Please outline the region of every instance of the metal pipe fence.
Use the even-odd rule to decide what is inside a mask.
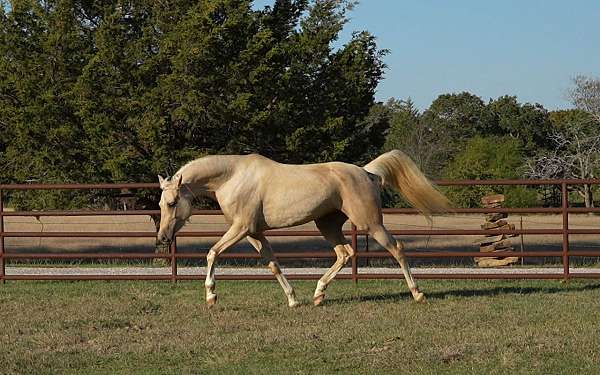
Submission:
[[[5,238],[154,238],[157,234],[152,231],[129,231],[107,232],[91,231],[81,232],[67,231],[55,232],[5,231],[5,217],[38,217],[61,216],[70,217],[138,215],[158,215],[160,210],[136,210],[120,211],[112,210],[24,211],[5,211],[5,192],[10,191],[45,190],[133,189],[159,189],[158,183],[130,183],[126,184],[22,184],[0,185],[0,280],[84,280],[179,280],[202,279],[204,275],[183,275],[178,273],[178,260],[205,258],[207,253],[178,252],[176,239],[170,244],[169,253],[118,253],[114,252],[96,253],[49,253],[45,252],[31,253],[7,252]],[[501,230],[477,229],[422,229],[390,230],[395,235],[439,236],[490,235],[525,235],[553,235],[562,237],[562,247],[560,251],[506,251],[501,253],[502,257],[514,256],[523,258],[552,257],[560,259],[562,263],[562,273],[517,273],[511,274],[495,272],[459,273],[420,273],[414,276],[423,279],[549,279],[600,278],[600,272],[571,273],[570,261],[572,257],[600,257],[600,250],[588,250],[582,251],[570,250],[570,234],[600,234],[600,229],[574,229],[569,227],[569,213],[600,213],[600,208],[571,207],[569,203],[569,186],[585,184],[598,185],[600,180],[564,180],[481,180],[435,181],[440,186],[513,185],[552,185],[560,187],[561,207],[513,208],[455,208],[450,213],[519,213],[523,214],[550,213],[562,215],[562,227],[558,229],[523,229]],[[57,259],[150,259],[169,259],[171,266],[171,274],[125,275],[16,275],[6,274],[6,265],[9,260]],[[338,274],[338,279],[350,279],[356,282],[361,279],[390,279],[403,278],[402,273],[378,273],[360,272],[358,259],[391,258],[391,254],[381,251],[368,251],[368,232],[358,230],[352,223],[350,230],[345,230],[344,235],[349,236],[356,255],[351,260],[351,274]],[[499,253],[471,251],[406,251],[406,257],[414,258],[498,257]],[[333,251],[296,251],[275,253],[276,257],[284,259],[299,259],[336,258]],[[321,236],[319,231],[287,229],[283,230],[271,230],[264,233],[269,237],[312,237]],[[217,237],[223,235],[224,231],[181,231],[176,237],[187,238]],[[220,279],[239,280],[257,280],[274,279],[272,275],[230,275],[216,276]],[[260,254],[224,253],[219,258],[230,259],[260,259]],[[386,215],[418,213],[414,208],[383,209]],[[316,274],[291,274],[288,278],[311,280],[321,278]],[[222,215],[220,210],[194,210],[194,215]],[[366,248],[359,249],[359,239],[362,235]]]

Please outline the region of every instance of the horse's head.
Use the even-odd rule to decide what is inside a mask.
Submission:
[[[186,221],[191,215],[192,209],[190,195],[181,191],[182,183],[182,175],[176,175],[171,179],[158,176],[162,192],[159,204],[161,211],[160,227],[157,236],[159,241],[166,243],[171,242],[176,232],[180,230],[184,225]]]

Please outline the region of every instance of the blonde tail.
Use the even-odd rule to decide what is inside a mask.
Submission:
[[[399,191],[409,202],[413,206],[423,213],[425,216],[429,217],[434,213],[444,213],[450,209],[448,200],[423,174],[411,159],[401,151],[397,150],[392,150],[378,157],[363,167],[368,172],[376,175],[380,177],[384,186],[389,186]]]

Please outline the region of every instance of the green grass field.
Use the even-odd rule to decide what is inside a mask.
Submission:
[[[315,308],[310,303],[315,282],[293,282],[304,305],[295,309],[288,308],[281,290],[276,282],[245,282],[219,281],[217,285],[219,305],[210,311],[203,304],[203,284],[196,282],[181,282],[176,285],[166,282],[8,282],[0,287],[0,373],[47,374],[136,374],[205,374],[287,374],[347,373],[351,374],[452,373],[486,374],[503,373],[543,374],[600,373],[600,325],[597,317],[600,304],[600,282],[514,281],[429,281],[420,283],[429,298],[423,305],[411,301],[405,285],[397,281],[361,281],[357,286],[349,281],[336,281],[330,287],[325,305]]]

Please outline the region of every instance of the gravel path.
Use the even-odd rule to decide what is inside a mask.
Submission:
[[[87,268],[73,267],[6,267],[6,275],[169,275],[171,271],[170,267],[91,267]],[[550,274],[562,274],[563,269],[555,267],[549,268],[503,268],[499,269],[487,268],[432,268],[419,267],[411,269],[415,275],[422,274],[438,274],[442,273],[465,274],[484,274],[488,273],[507,274],[522,274],[527,273]],[[270,271],[266,268],[240,267],[217,267],[216,275],[271,275]],[[283,274],[324,274],[328,268],[282,268]],[[401,273],[400,268],[370,267],[360,267],[358,273]],[[179,275],[205,275],[205,267],[181,267],[177,269]],[[600,271],[598,268],[571,268],[571,273],[595,273]],[[345,267],[339,274],[351,274],[351,268]]]

